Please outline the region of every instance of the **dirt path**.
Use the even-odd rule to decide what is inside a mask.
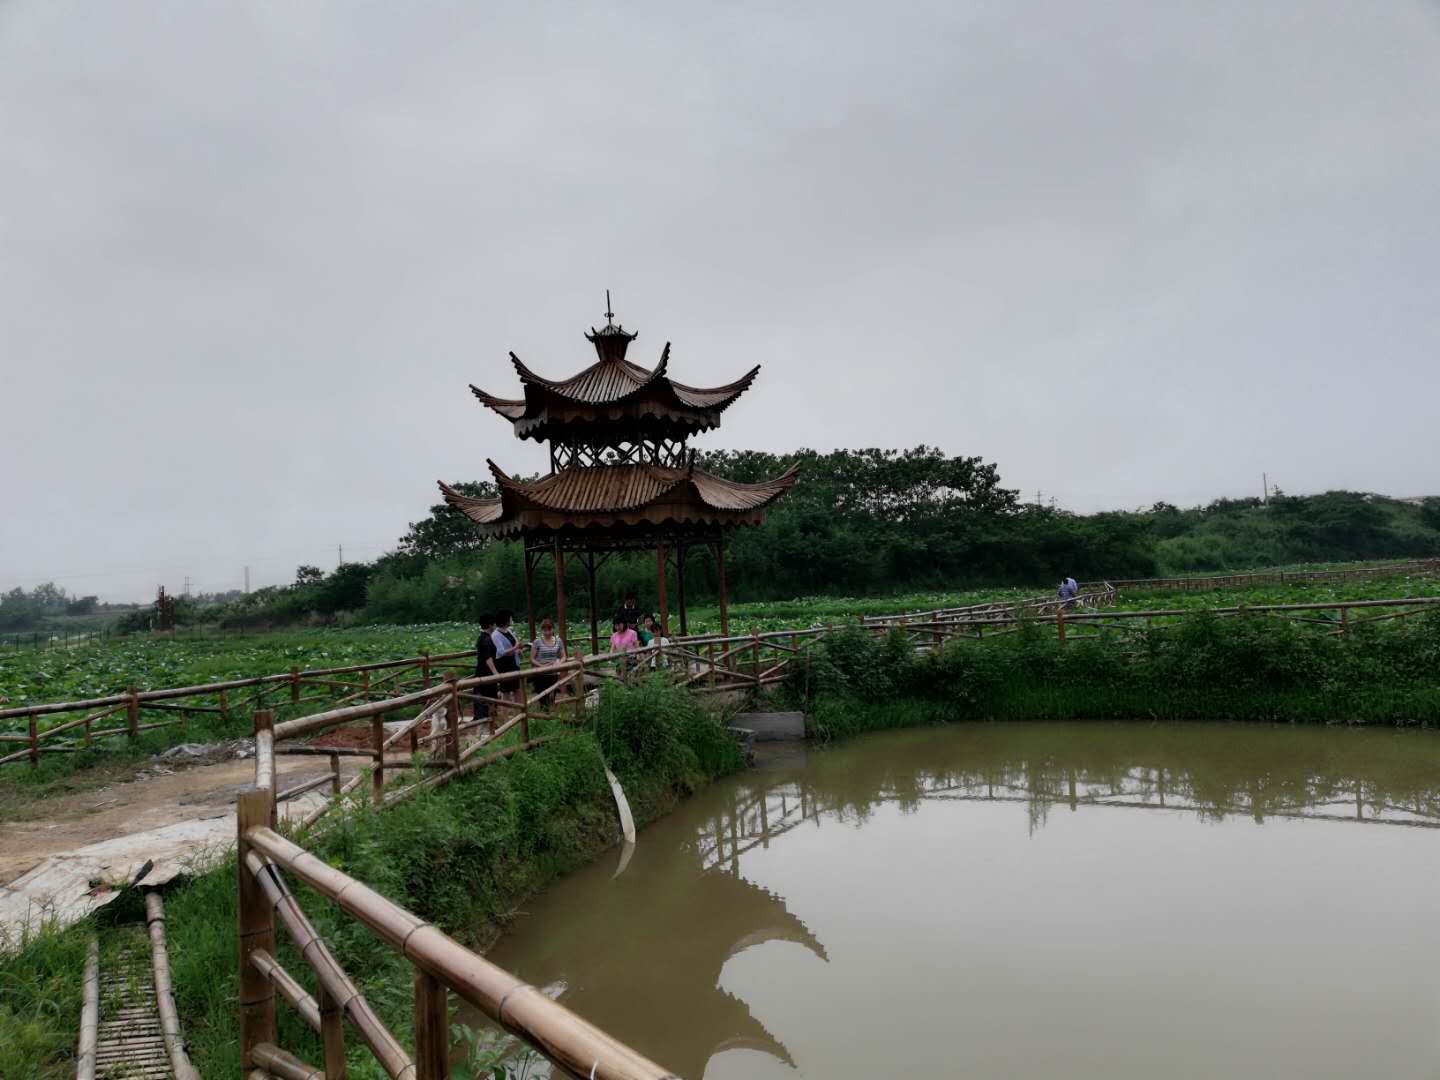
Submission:
[[[254,758],[175,768],[166,763],[153,763],[143,779],[116,783],[98,789],[46,800],[43,815],[36,820],[0,821],[0,883],[10,883],[48,857],[119,837],[203,818],[220,817],[232,812],[237,796],[254,784]],[[280,758],[276,762],[282,788],[329,772],[328,760],[321,758]],[[354,765],[347,771],[341,775],[354,775]]]

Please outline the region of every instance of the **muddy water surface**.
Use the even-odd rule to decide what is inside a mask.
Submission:
[[[1440,735],[1422,732],[1094,723],[967,725],[868,737],[832,749],[786,750],[764,757],[758,769],[709,789],[645,831],[620,875],[617,856],[601,860],[537,898],[491,958],[686,1078],[1002,1077],[1029,1080],[1182,1077],[1437,1077],[1440,1067]]]

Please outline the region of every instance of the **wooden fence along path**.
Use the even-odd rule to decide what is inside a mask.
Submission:
[[[474,649],[323,669],[308,669],[188,687],[142,690],[84,700],[0,709],[0,722],[24,720],[26,733],[0,733],[0,765],[24,759],[36,765],[42,754],[75,752],[121,734],[133,741],[143,732],[179,724],[195,714],[244,715],[255,709],[294,711],[330,706],[322,716],[351,702],[369,703],[415,693],[415,701],[430,700],[426,690],[474,670]],[[983,637],[987,626],[1003,628],[1019,617],[1072,624],[1092,619],[1089,610],[1112,607],[1119,590],[1209,589],[1259,583],[1336,580],[1418,573],[1440,573],[1440,560],[1422,560],[1379,567],[1338,571],[1291,571],[1198,578],[1145,579],[1084,585],[1079,596],[1063,603],[1052,596],[1019,602],[1004,601],[862,618],[859,625],[874,633],[898,626],[927,646],[955,637]],[[696,635],[672,639],[669,652],[688,666],[687,686],[704,691],[731,690],[777,682],[786,668],[781,659],[813,644],[815,638],[855,623],[738,636]],[[1425,597],[1389,600],[1213,609],[1217,615],[1295,612],[1301,621],[1320,621],[1318,612],[1335,611],[1342,626],[1349,623],[1349,609],[1392,604],[1398,618],[1429,602]],[[1190,611],[1110,612],[1115,620],[1180,616]],[[69,713],[85,714],[41,730],[40,719]],[[595,671],[615,660],[604,656],[587,658]],[[146,712],[169,714],[168,718],[144,722]],[[954,632],[953,623],[969,627],[965,633]]]

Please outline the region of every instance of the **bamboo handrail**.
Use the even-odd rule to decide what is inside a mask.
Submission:
[[[270,1043],[263,1042],[255,1045],[252,1049],[254,1061],[273,1077],[283,1080],[324,1080],[325,1075],[322,1070],[309,1065],[294,1055]]]
[[[291,974],[264,949],[256,949],[249,957],[251,964],[267,977],[286,1000],[312,1029],[319,1032],[321,1027],[319,1008],[317,1002]]]
[[[603,1080],[671,1080],[675,1075],[636,1053],[529,985],[468,950],[440,931],[266,827],[252,827],[243,834],[247,844],[370,928],[380,938],[505,1029],[524,1039],[573,1075]]]

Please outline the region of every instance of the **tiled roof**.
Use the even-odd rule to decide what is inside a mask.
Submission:
[[[798,472],[798,465],[774,480],[746,485],[692,469],[672,469],[649,464],[568,467],[528,484],[517,482],[492,463],[488,463],[501,491],[501,498],[489,500],[468,497],[441,483],[446,501],[478,524],[497,527],[494,531],[505,532],[526,510],[575,518],[578,525],[589,515],[618,515],[631,525],[644,520],[703,520],[717,523],[750,518],[793,485]]]

